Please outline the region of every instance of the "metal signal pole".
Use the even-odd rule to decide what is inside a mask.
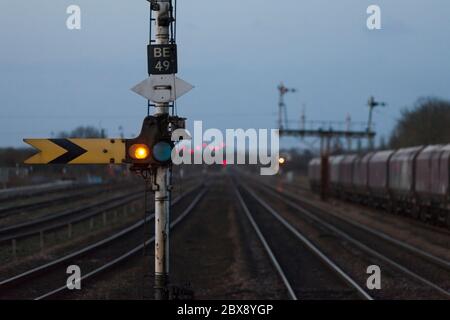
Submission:
[[[381,106],[381,107],[385,107],[387,104],[383,102],[377,102],[373,96],[371,96],[368,101],[369,113],[368,125],[367,129],[368,133],[371,133],[372,132],[373,120],[373,112],[374,108]],[[369,147],[371,151],[374,147],[374,142],[373,138],[375,138],[373,136],[369,138]]]
[[[288,125],[287,112],[286,106],[284,100],[284,96],[288,93],[290,92],[295,93],[297,89],[292,89],[285,87],[283,83],[282,83],[278,86],[279,94],[279,105],[278,103],[279,109],[279,121],[278,125],[280,130],[287,129]]]
[[[185,128],[185,119],[172,114],[168,111],[173,110],[175,101],[180,97],[193,89],[192,85],[177,77],[178,67],[176,37],[176,0],[174,7],[171,0],[148,0],[151,6],[150,33],[150,43],[147,48],[148,66],[148,78],[134,86],[131,90],[148,100],[148,109],[153,106],[155,110],[153,117],[148,115],[144,122],[141,134],[136,138],[127,140],[127,150],[131,155],[130,163],[134,163],[132,169],[138,172],[147,180],[151,176],[155,198],[155,282],[154,286],[155,300],[165,300],[169,298],[169,243],[171,184],[171,151],[174,146],[170,136],[174,130]],[[144,155],[135,152],[141,149]]]
[[[158,167],[156,170],[155,187],[156,185],[155,196],[155,283],[154,288],[156,300],[167,300],[169,295],[168,291],[169,273],[169,242],[170,208],[170,188],[169,184],[170,178],[170,171],[168,167]],[[164,45],[169,44],[170,36],[170,27],[172,23],[171,6],[171,0],[159,0],[154,2],[152,9],[156,9],[155,20],[155,43],[158,45]],[[155,103],[155,115],[169,114],[169,103]]]
[[[145,156],[137,153],[131,161],[135,165],[134,170],[138,171],[146,180],[151,174],[155,196],[155,283],[154,287],[155,299],[160,300],[165,300],[169,298],[169,244],[171,181],[171,152],[173,144],[170,138],[173,131],[185,127],[185,119],[169,113],[177,99],[193,89],[192,85],[175,76],[178,71],[176,37],[176,0],[175,1],[175,9],[171,0],[149,0],[151,8],[150,31],[150,43],[147,50],[148,62],[148,78],[134,86],[131,90],[147,99],[149,110],[152,105],[155,109],[154,116],[148,116],[144,121],[143,129],[139,137],[129,140],[130,147],[129,151],[143,149]],[[152,32],[153,21],[156,29]]]

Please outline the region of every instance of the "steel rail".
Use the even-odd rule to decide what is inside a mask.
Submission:
[[[450,271],[450,261],[443,259],[423,250],[413,246],[403,241],[394,238],[381,231],[351,220],[347,218],[330,212],[325,212],[330,215],[331,215],[337,219],[342,221],[371,234],[388,242],[392,244],[408,251],[419,256],[424,259],[430,262],[438,265],[445,269]],[[298,196],[296,196],[290,192],[285,191],[281,194],[291,199],[305,203],[317,210],[324,212],[324,210],[318,207],[310,201],[305,199],[298,199]],[[276,192],[279,194],[281,193],[275,189],[271,186],[266,184],[262,184],[267,188],[269,188],[272,192]]]
[[[136,195],[136,191],[132,191],[109,199],[104,200],[75,209],[71,210],[65,210],[57,213],[53,213],[36,219],[2,228],[0,230],[0,243],[14,239],[18,239],[34,235],[42,231],[44,232],[60,228],[70,223],[75,223],[92,217],[104,211],[111,210],[124,205],[135,200]],[[71,216],[87,210],[91,210],[109,203],[111,204],[90,214],[75,218],[70,221],[56,225],[50,226],[46,228],[40,228],[37,230],[33,230],[26,232],[21,232],[21,230],[29,228],[37,228],[37,226],[45,223],[47,224],[65,217]],[[144,193],[143,191],[138,194]]]
[[[417,227],[419,227],[423,229],[427,229],[444,235],[450,235],[450,230],[444,226],[434,225],[428,221],[424,222],[418,219],[414,219],[408,215],[400,215],[399,217],[406,220],[410,223]],[[378,210],[372,206],[370,206],[358,203],[351,200],[348,200],[337,197],[332,198],[343,203],[348,204],[370,210]],[[311,188],[307,187],[300,187],[300,186],[283,182],[282,185],[284,188],[293,190],[297,189],[301,189],[303,191],[315,193]],[[377,209],[383,211],[387,211],[384,209]],[[287,190],[286,193],[290,193]]]
[[[328,257],[315,245],[302,234],[285,219],[277,212],[245,185],[241,184],[244,189],[261,205],[272,215],[285,227],[298,239],[315,255],[328,267],[334,272],[343,280],[354,289],[363,298],[367,300],[373,300],[373,298],[354,280],[346,273],[334,262]]]
[[[43,185],[39,185],[20,187],[0,190],[0,200],[5,201],[13,201],[19,198],[40,196],[42,194],[51,194],[74,189],[79,187],[88,186],[90,185],[83,183],[63,182],[57,183],[48,183]]]
[[[88,219],[101,213],[107,211],[123,206],[138,199],[142,195],[143,191],[136,195],[136,192],[131,192],[124,195],[121,195],[114,198],[105,200],[92,204],[87,205],[73,210],[66,210],[56,214],[47,215],[47,216],[27,222],[11,226],[0,230],[0,243],[16,239],[24,238],[38,234],[41,232],[47,232],[53,230],[59,229],[71,223],[79,222]],[[65,220],[58,223],[51,224],[51,223],[63,218],[72,217],[70,216],[75,216],[74,218]],[[78,214],[88,210],[95,210],[80,216]],[[38,227],[43,224],[47,224],[47,227]],[[32,229],[28,231],[21,231],[28,228]],[[105,206],[104,205],[110,203],[110,204]]]
[[[92,271],[81,277],[78,281],[84,281],[90,278],[94,277],[107,270],[112,268],[125,261],[131,258],[138,253],[145,247],[149,245],[154,242],[156,236],[152,236],[150,239],[132,249],[102,266]],[[207,189],[203,189],[201,193],[197,195],[193,202],[183,212],[179,217],[170,224],[170,229],[172,229],[178,224],[186,217],[187,217],[204,196],[207,192]],[[68,290],[67,286],[61,286],[61,287],[46,293],[34,299],[35,300],[41,300],[49,298],[64,291]],[[154,219],[154,214],[149,218]],[[192,190],[189,194],[193,192]]]
[[[0,292],[2,288],[14,285],[29,278],[36,276],[71,259],[77,258],[94,251],[104,246],[109,244],[118,239],[129,234],[154,218],[154,213],[145,219],[143,219],[126,228],[119,231],[112,235],[93,244],[87,246],[74,252],[45,264],[31,269],[1,281],[0,282]],[[192,193],[203,186],[199,185],[181,195],[175,199],[172,204],[175,205]]]
[[[78,198],[83,198],[88,197],[94,193],[98,186],[87,186],[85,190],[80,191],[67,195],[61,195],[48,199],[17,205],[9,205],[4,207],[0,207],[0,218],[8,217],[18,212],[26,210],[40,209],[48,207],[56,203],[60,203],[66,201]],[[120,186],[109,186],[109,188],[105,188],[101,189],[101,193],[109,192],[124,188],[125,187],[118,185]]]
[[[291,299],[294,300],[298,300],[296,295],[280,264],[273,253],[273,252],[266,240],[259,227],[252,216],[239,191],[237,187],[233,184],[236,195],[238,199],[241,206],[246,214],[246,215],[264,247],[269,257],[277,271],[283,282],[288,292]]]
[[[320,218],[309,210],[308,210],[293,202],[283,197],[275,192],[270,190],[273,195],[277,197],[286,204],[295,209],[317,223],[330,230],[342,238],[353,244],[357,247],[371,255],[379,259],[392,266],[403,273],[408,275],[411,278],[422,283],[429,287],[430,287],[444,295],[450,298],[450,292],[433,282],[426,279],[413,271],[375,250],[370,248],[366,245],[359,241],[354,238],[347,233],[341,230]]]

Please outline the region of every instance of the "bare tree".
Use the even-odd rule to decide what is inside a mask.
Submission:
[[[441,99],[428,97],[419,99],[412,109],[402,109],[401,116],[390,138],[390,148],[400,148],[420,145],[441,144],[445,144],[450,143],[450,102]]]
[[[69,132],[60,132],[57,136],[60,138],[106,138],[106,134],[104,129],[98,129],[94,127],[90,126],[80,126]]]

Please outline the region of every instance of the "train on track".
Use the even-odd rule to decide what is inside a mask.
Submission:
[[[333,156],[329,158],[329,170],[322,171],[321,164],[321,158],[314,158],[309,164],[308,173],[311,189],[316,192],[321,189],[322,172],[329,172],[329,191],[332,196],[346,200],[380,208],[395,213],[403,213],[424,221],[431,221],[450,227],[450,145],[430,145],[394,150],[376,151],[363,154],[350,154]]]

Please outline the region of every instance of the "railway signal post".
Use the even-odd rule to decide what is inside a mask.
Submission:
[[[147,48],[149,77],[131,89],[147,99],[148,114],[143,123],[140,135],[133,139],[24,139],[24,141],[40,151],[27,160],[26,164],[103,164],[108,165],[131,164],[131,170],[152,182],[152,189],[155,193],[155,280],[154,287],[155,299],[164,300],[169,298],[169,237],[170,217],[172,150],[175,143],[172,139],[172,131],[185,128],[185,119],[177,116],[173,113],[175,101],[194,87],[190,84],[176,77],[178,66],[176,39],[176,11],[171,0],[148,0],[150,4],[150,43]],[[150,108],[154,108],[154,114],[150,115]]]
[[[147,52],[148,58],[148,69],[149,77],[131,90],[148,99],[148,107],[154,107],[154,115],[146,117],[141,134],[137,139],[129,144],[136,156],[142,155],[145,159],[139,159],[135,169],[150,173],[155,193],[155,282],[154,287],[156,300],[167,300],[169,296],[168,288],[169,278],[169,243],[171,184],[171,152],[173,145],[170,133],[179,128],[184,128],[184,119],[172,116],[168,113],[173,109],[175,100],[192,89],[191,85],[175,76],[178,70],[178,64],[176,38],[176,11],[171,0],[150,0],[150,27],[154,21],[154,40],[151,33]],[[145,156],[151,150],[153,154],[149,154],[148,160]],[[143,167],[138,165],[142,163]]]
[[[384,107],[388,105],[384,102],[377,102],[373,96],[371,96],[368,101],[369,113],[368,123],[367,132],[371,132],[372,131],[373,121],[373,110],[377,107]],[[374,146],[374,137],[370,137],[369,140],[369,146],[370,150],[373,150]]]
[[[293,93],[297,92],[297,90],[292,88],[286,88],[282,82],[278,87],[279,95],[279,101],[278,105],[279,109],[279,120],[278,118],[279,125],[279,129],[283,129],[288,127],[287,111],[285,102],[284,101],[284,96],[288,93]]]
[[[156,167],[156,177],[154,185],[156,186],[155,195],[155,297],[156,300],[164,300],[168,299],[168,292],[167,288],[169,279],[169,227],[170,223],[169,219],[170,211],[170,176],[169,167]],[[171,58],[177,52],[173,50],[173,44],[169,45],[169,29],[173,22],[173,10],[171,1],[167,0],[160,0],[151,4],[151,10],[155,11],[156,41],[156,45],[161,47],[152,47],[151,43],[148,50],[153,53],[157,56],[149,54],[149,60],[150,78],[154,69],[162,73],[165,69],[173,75],[176,71],[176,59]],[[155,115],[163,116],[169,113],[169,102],[160,102],[155,105]],[[154,58],[167,58],[170,57],[170,59],[164,61]],[[154,60],[159,60],[155,64],[151,65]],[[172,61],[175,60],[175,68]],[[168,52],[167,56],[164,52]]]

